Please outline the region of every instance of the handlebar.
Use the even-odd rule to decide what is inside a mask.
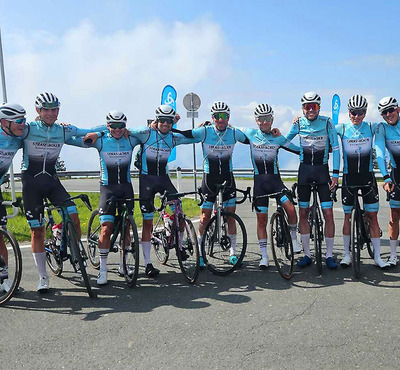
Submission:
[[[160,207],[158,208],[155,207],[156,211],[159,212],[163,210],[166,206],[169,201],[175,200],[185,196],[190,195],[199,194],[200,198],[200,203],[199,201],[198,206],[202,205],[204,201],[204,197],[199,187],[198,191],[185,192],[175,193],[168,193],[168,191],[164,192],[160,199],[161,203]]]
[[[290,190],[286,189],[282,189],[281,191],[273,193],[266,194],[259,196],[253,198],[252,207],[254,209],[258,212],[262,211],[257,207],[257,205],[258,201],[263,198],[269,197],[273,197],[282,194],[283,196],[283,194],[287,196],[289,200],[293,205],[297,205],[297,202],[294,201],[295,197],[293,192]]]
[[[338,184],[332,191],[332,198],[334,202],[337,202],[337,198],[336,194],[338,189],[340,188],[344,189],[348,188],[349,189],[357,189],[357,190],[361,188],[370,188],[370,192],[375,190],[374,189],[372,185],[372,182],[368,182],[368,184],[362,185],[340,185]],[[367,195],[369,193],[368,191]],[[358,195],[358,190],[357,193]]]

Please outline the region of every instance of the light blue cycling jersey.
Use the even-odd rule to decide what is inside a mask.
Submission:
[[[333,177],[339,177],[340,155],[337,134],[334,126],[329,117],[319,116],[313,121],[309,121],[306,117],[302,116],[297,122],[293,124],[289,133],[286,137],[290,142],[296,135],[300,135],[300,162],[315,165],[327,164],[329,156],[329,144],[332,148],[333,160]]]
[[[375,144],[377,160],[379,168],[386,183],[392,181],[388,173],[386,164],[385,155],[385,148],[387,148],[389,155],[391,164],[393,168],[398,169],[400,168],[400,129],[399,124],[391,125],[385,122],[383,122],[378,125],[376,129]]]
[[[168,169],[167,165],[169,156],[173,148],[179,145],[198,142],[199,140],[188,138],[178,133],[174,133],[170,131],[164,135],[158,130],[147,127],[142,128],[134,129],[130,129],[130,135],[136,138],[141,144],[141,167],[140,174],[149,175],[154,175],[159,176],[168,174]]]
[[[105,132],[104,136],[98,138],[94,144],[85,145],[83,141],[83,137],[75,138],[67,143],[69,144],[81,147],[92,147],[98,149],[100,160],[100,184],[105,185],[131,183],[130,171],[133,149],[133,148],[141,142],[137,138],[130,136],[127,138],[122,137],[119,139],[114,138],[109,132]]]
[[[357,125],[350,122],[336,125],[336,130],[338,135],[341,139],[343,160],[344,161],[343,168],[343,174],[366,173],[373,172],[373,140],[377,124],[364,121]]]
[[[278,157],[279,149],[281,148],[299,154],[301,149],[287,140],[285,136],[281,135],[275,138],[271,133],[263,133],[260,129],[250,128],[239,128],[245,134],[249,141],[252,162],[255,175],[264,174],[279,174]]]
[[[56,175],[56,162],[64,143],[68,144],[73,142],[73,136],[83,136],[93,131],[93,129],[80,129],[71,125],[65,126],[55,123],[51,125],[47,125],[41,120],[27,123],[26,132],[22,137],[23,141],[23,155],[22,172],[35,176],[42,174],[47,174],[51,176]]]
[[[238,141],[242,143],[248,143],[248,140],[242,131],[233,127],[228,126],[225,131],[218,131],[214,125],[209,125],[198,128],[191,131],[193,138],[197,139],[196,143],[202,141],[203,159],[203,163],[204,173],[208,174],[227,175],[232,172],[233,168],[232,163],[232,156],[235,143]]]
[[[8,171],[12,163],[12,161],[18,149],[22,148],[22,142],[21,138],[9,135],[0,127],[0,184],[3,184],[4,178]]]

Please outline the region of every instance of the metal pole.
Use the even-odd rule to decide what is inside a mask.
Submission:
[[[194,162],[193,166],[194,182],[194,191],[197,191],[197,176],[196,159],[196,155],[195,144],[191,144],[193,145],[193,158]],[[192,129],[194,129],[194,110],[193,93],[191,93],[191,102],[192,120]],[[195,195],[195,199],[197,202],[197,192]]]
[[[0,68],[2,84],[3,98],[3,103],[7,103],[7,95],[6,91],[5,74],[4,65],[3,52],[1,34],[1,27],[0,30]],[[14,175],[13,165],[11,164],[9,172],[10,172],[10,182],[12,198],[12,201],[15,202],[16,198],[15,190]],[[8,216],[7,218],[11,218],[16,216],[18,214],[19,210],[19,209],[13,206],[13,214]]]

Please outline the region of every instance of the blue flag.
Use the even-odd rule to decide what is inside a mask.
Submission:
[[[339,124],[338,123],[340,108],[340,99],[338,95],[336,94],[335,94],[332,99],[332,118],[335,125]]]
[[[164,104],[169,105],[174,108],[175,112],[176,110],[176,103],[177,93],[174,87],[170,85],[166,85],[163,90],[161,96],[161,104]],[[168,162],[172,162],[172,161],[176,160],[176,148],[173,148],[170,155],[168,159]],[[172,127],[176,128],[176,124]]]

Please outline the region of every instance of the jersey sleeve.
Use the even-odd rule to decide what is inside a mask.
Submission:
[[[200,137],[193,137],[187,136],[181,133],[177,132],[173,132],[172,134],[174,139],[174,146],[176,146],[184,144],[198,143],[202,140],[201,139]]]
[[[136,129],[129,129],[129,136],[131,136],[135,138],[140,142],[138,143],[145,143],[148,139],[150,135],[150,131],[151,129],[147,127],[140,127]]]
[[[334,125],[330,119],[328,119],[327,125],[328,129],[328,133],[329,141],[331,145],[332,149],[333,161],[333,177],[339,177],[340,161],[340,153],[337,132]]]
[[[65,140],[65,143],[69,145],[75,146],[83,148],[94,148],[99,149],[101,144],[100,143],[101,140],[99,139],[95,141],[97,142],[90,144],[88,144],[84,142],[84,136],[73,136],[70,138]]]
[[[280,138],[280,147],[285,150],[296,154],[300,154],[300,147],[294,144],[288,140],[285,136],[282,135],[278,138]]]
[[[237,140],[238,141],[244,144],[249,144],[250,142],[246,135],[245,136],[244,132],[236,128],[234,128],[235,132],[235,136]]]
[[[378,165],[378,166],[383,177],[385,182],[391,182],[391,179],[387,171],[387,168],[385,158],[385,153],[386,149],[385,142],[385,128],[383,124],[381,123],[376,127],[375,136],[375,142],[376,158]]]
[[[343,137],[343,127],[344,127],[343,123],[337,123],[339,124],[335,125],[335,128],[338,136],[342,139]]]
[[[291,128],[289,132],[286,136],[286,138],[288,141],[292,141],[295,136],[299,133],[299,120],[298,120],[294,123],[293,123]]]

